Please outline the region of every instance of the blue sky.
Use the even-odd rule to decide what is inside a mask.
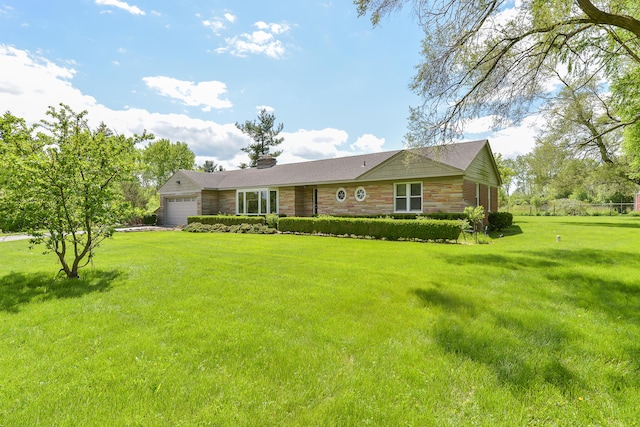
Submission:
[[[248,158],[239,150],[249,142],[233,124],[255,119],[261,108],[269,108],[284,125],[281,163],[398,149],[402,148],[409,106],[420,100],[407,88],[419,58],[421,32],[409,11],[398,12],[374,29],[367,18],[358,18],[355,6],[349,0],[246,1],[56,0],[0,0],[0,108],[33,123],[43,118],[47,106],[65,102],[78,111],[86,109],[94,124],[101,121],[125,136],[146,129],[158,136],[188,143],[200,163],[210,159],[232,169]],[[489,137],[494,150],[510,157],[528,151],[533,143],[533,130],[525,125],[488,133],[488,119],[473,121],[467,139]]]

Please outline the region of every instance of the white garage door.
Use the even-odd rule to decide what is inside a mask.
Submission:
[[[197,214],[197,203],[195,197],[176,197],[167,199],[167,216],[166,225],[172,225],[187,224],[187,217],[192,216]]]

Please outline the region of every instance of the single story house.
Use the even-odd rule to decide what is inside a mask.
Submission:
[[[216,214],[259,215],[274,213],[289,216],[311,216],[317,214],[342,215],[387,215],[397,213],[461,212],[468,206],[485,206],[485,212],[496,211],[498,206],[498,191],[501,181],[495,160],[488,141],[481,140],[430,147],[407,149],[330,159],[278,165],[275,158],[266,156],[260,159],[256,168],[208,173],[180,169],[160,189],[160,207],[158,211],[158,223],[168,225],[186,224],[188,216]]]

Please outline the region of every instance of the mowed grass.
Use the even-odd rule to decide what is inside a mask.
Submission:
[[[240,235],[173,232],[118,233],[98,250],[94,266],[84,270],[81,281],[52,280],[58,268],[53,257],[29,250],[27,241],[0,243],[0,425],[219,426],[266,425],[310,426],[389,425],[582,425],[638,426],[640,415],[640,218],[608,217],[517,217],[510,231],[486,245],[408,243],[287,235]]]

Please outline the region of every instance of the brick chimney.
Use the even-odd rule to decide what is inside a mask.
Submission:
[[[277,161],[276,158],[269,155],[263,155],[258,158],[258,159],[256,163],[256,168],[259,169],[263,169],[270,168],[276,165]]]

